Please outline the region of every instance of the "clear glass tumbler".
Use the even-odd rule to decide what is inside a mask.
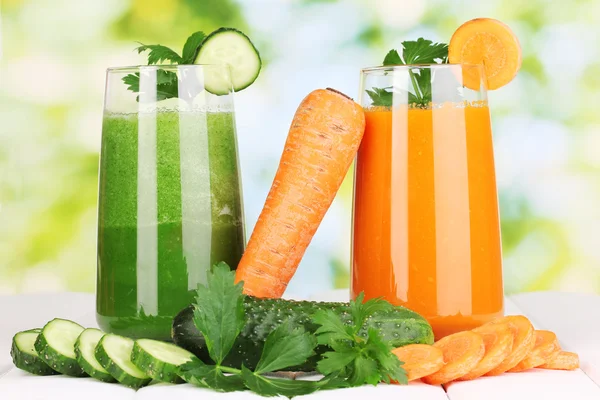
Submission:
[[[225,260],[235,270],[241,257],[245,244],[241,189],[237,149],[232,86],[228,67],[213,65],[196,65],[166,66],[162,65],[108,69],[107,74],[99,178],[97,291],[97,320],[102,330],[135,338],[142,337],[169,340],[172,318],[193,300],[197,285],[205,281],[207,271],[212,264]]]
[[[367,299],[382,296],[392,303],[409,307],[426,317],[433,326],[436,339],[457,331],[473,328],[503,314],[503,291],[500,230],[491,128],[484,73],[482,66],[441,64],[435,65],[376,67],[363,69],[361,76],[360,101],[366,112],[366,130],[356,161],[353,227],[351,295],[355,297],[363,290]]]

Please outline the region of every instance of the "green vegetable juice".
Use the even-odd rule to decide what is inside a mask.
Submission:
[[[234,116],[231,112],[159,111],[154,113],[106,114],[103,123],[100,169],[98,247],[97,320],[103,330],[134,338],[141,337],[168,340],[173,317],[194,299],[194,289],[206,280],[206,273],[212,264],[223,260],[235,269],[240,259],[245,245],[235,132]]]

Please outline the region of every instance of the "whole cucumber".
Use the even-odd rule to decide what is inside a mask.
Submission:
[[[244,300],[245,312],[247,321],[243,330],[236,340],[232,349],[222,364],[235,368],[240,368],[242,364],[251,369],[258,363],[267,335],[283,322],[289,320],[304,327],[308,332],[314,333],[319,326],[312,322],[312,315],[319,310],[332,310],[341,317],[346,324],[352,324],[348,303],[331,302],[294,301],[281,299],[260,299],[247,296]],[[361,330],[361,335],[366,336],[368,328],[375,328],[380,332],[385,340],[389,340],[394,347],[415,343],[432,344],[434,339],[431,325],[421,316],[415,312],[403,307],[397,306],[389,311],[376,313],[368,318]],[[198,356],[203,361],[211,363],[203,337],[193,322],[193,306],[189,305],[173,319],[172,336],[174,343]],[[321,354],[329,349],[325,346],[320,346],[315,350],[317,354],[301,366],[292,369],[296,371],[314,371]]]

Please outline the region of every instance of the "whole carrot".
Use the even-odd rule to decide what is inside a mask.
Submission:
[[[291,125],[276,175],[262,211],[250,238],[247,248],[237,268],[236,282],[244,281],[244,293],[258,297],[279,298],[285,290],[318,227],[331,204],[356,154],[364,132],[365,120],[363,108],[343,94],[330,88],[314,90],[302,102],[297,110]]]

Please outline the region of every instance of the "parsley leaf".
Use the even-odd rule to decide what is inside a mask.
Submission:
[[[442,63],[447,63],[448,53],[448,45],[444,43],[435,43],[428,39],[420,38],[415,41],[405,41],[402,43],[403,49],[402,57],[404,61],[403,64],[429,64],[441,62]]]
[[[280,370],[302,364],[310,357],[315,354],[314,349],[317,343],[315,336],[310,334],[302,327],[293,327],[289,321],[286,321],[269,334],[266,338],[261,357],[255,369],[257,374]]]
[[[332,312],[322,311],[315,314],[313,321],[320,326],[316,332],[320,344],[324,344],[330,347],[332,351],[325,352],[322,359],[317,364],[317,370],[327,377],[335,374],[345,379],[350,386],[359,386],[365,384],[376,384],[381,381],[389,382],[393,380],[403,383],[407,382],[405,373],[398,358],[391,353],[392,345],[384,340],[376,329],[369,329],[366,339],[359,334],[366,320],[375,313],[384,312],[393,306],[381,298],[373,299],[363,303],[364,294],[360,293],[356,300],[350,302],[350,312],[353,322],[350,327],[345,326],[339,316]]]
[[[248,388],[257,394],[268,397],[282,395],[286,396],[290,398],[295,396],[304,395],[315,392],[327,382],[323,381],[310,381],[294,380],[266,377],[255,373],[243,365],[241,375],[243,381]]]
[[[334,351],[327,352],[323,354],[323,358],[317,363],[317,370],[326,376],[338,371],[343,370],[356,359],[358,355],[355,348],[351,344],[351,342],[331,342],[330,346]]]
[[[354,301],[350,301],[350,313],[353,319],[353,323],[354,333],[357,335],[368,317],[377,312],[386,311],[390,310],[392,307],[391,303],[385,301],[381,298],[375,298],[364,302],[364,292],[361,292]]]
[[[173,72],[160,69],[156,70],[156,85],[153,84],[151,88],[151,92],[156,94],[156,100],[162,100],[178,96],[178,81],[177,74]],[[123,82],[127,85],[127,89],[134,92],[142,94],[144,92],[140,90],[140,73],[136,73],[134,74],[129,74],[122,78]],[[147,74],[141,78],[148,79],[151,77]],[[139,101],[140,97],[139,95],[137,99]]]
[[[399,65],[404,64],[399,55],[397,51],[398,50],[392,49],[387,54],[384,59],[383,64],[384,66],[393,65]]]
[[[313,316],[313,321],[320,326],[315,332],[319,344],[323,344],[328,345],[336,341],[343,340],[353,340],[355,332],[352,326],[345,325],[335,312],[331,310],[318,310]]]
[[[403,362],[398,359],[391,351],[391,348],[389,344],[383,341],[381,337],[375,329],[369,329],[368,334],[368,340],[366,346],[368,352],[374,355],[379,362],[381,371],[382,371],[381,377],[384,382],[389,383],[391,379],[404,384],[407,383],[406,371],[402,368]]]
[[[386,55],[383,62],[384,66],[398,65],[421,64],[448,63],[448,45],[444,43],[435,43],[430,40],[420,38],[415,41],[406,41],[402,42],[402,55],[395,49],[390,50]],[[432,100],[431,80],[432,81],[431,69],[423,68],[408,71],[411,80],[412,90],[408,92],[394,88],[378,88],[374,87],[370,90],[366,90],[367,94],[371,99],[373,106],[391,107],[393,104],[393,98],[395,93],[404,94],[407,98],[408,103],[423,106],[427,106]]]
[[[365,90],[371,99],[373,105],[376,106],[391,107],[393,102],[393,92],[389,91],[388,92],[388,88],[381,88],[373,87],[372,90]]]
[[[194,323],[204,337],[210,357],[216,364],[220,364],[231,349],[235,340],[245,325],[245,314],[243,304],[242,283],[234,284],[235,276],[235,271],[231,271],[226,263],[222,262],[215,265],[209,273],[207,285],[200,285],[196,292],[196,303],[194,311]]]
[[[146,45],[142,44],[134,49],[140,54],[143,52],[148,51],[147,65],[161,64],[167,61],[171,64],[193,64],[195,58],[201,44],[205,37],[204,33],[200,31],[194,33],[187,39],[182,52],[182,56],[168,47],[161,45]],[[151,89],[156,95],[156,100],[158,101],[179,96],[179,83],[176,73],[170,71],[158,70],[156,86]],[[123,82],[127,85],[127,89],[136,93],[140,93],[140,73],[130,74],[122,78]],[[191,97],[194,93],[181,93],[182,97]],[[144,96],[138,96],[137,99],[139,102],[139,98]]]
[[[127,89],[134,92],[139,92],[140,76],[139,72],[134,74],[129,74],[122,78],[122,81],[127,85]]]
[[[148,57],[148,65],[156,64],[160,64],[164,61],[168,61],[172,64],[182,64],[182,58],[173,50],[168,47],[161,45],[146,45],[139,43],[142,45],[134,49],[140,54],[145,51],[149,50]]]
[[[314,349],[318,343],[315,336],[308,333],[301,327],[294,327],[290,321],[286,321],[269,334],[265,341],[261,358],[253,372],[246,367],[242,366],[241,376],[247,387],[253,391],[264,396],[271,396],[284,395],[290,397],[311,393],[319,389],[324,383],[309,381],[299,381],[266,377],[262,374],[302,364],[311,356],[315,354]]]
[[[199,31],[194,33],[189,37],[184,45],[182,53],[182,60],[179,64],[193,64],[198,53],[200,46],[202,42],[206,36],[202,31]]]
[[[240,375],[234,375],[225,376],[221,366],[215,365],[207,365],[198,359],[194,359],[178,367],[178,375],[186,382],[197,386],[210,388],[217,391],[226,392],[238,391],[245,390],[245,386]]]
[[[351,386],[359,386],[367,384],[377,385],[380,381],[380,374],[377,361],[371,358],[366,353],[360,353],[354,361],[351,369],[349,369],[349,376],[348,381]]]

